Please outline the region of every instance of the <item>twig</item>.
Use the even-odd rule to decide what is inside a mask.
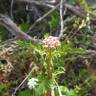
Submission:
[[[13,11],[12,13],[13,9],[13,6],[14,0],[11,0],[11,4],[10,15],[13,20]]]
[[[47,0],[42,1],[42,0],[37,1],[35,0],[15,0],[15,2],[23,3],[32,4],[40,5],[52,8],[54,7],[54,3],[57,3],[55,2],[53,3],[49,2],[49,3],[45,1]]]
[[[81,18],[86,18],[87,12],[84,11],[84,10],[76,8],[76,7],[66,2],[63,4],[65,8],[66,8],[70,11],[77,16],[79,16]],[[33,0],[15,0],[15,2],[21,2],[25,3],[23,2],[28,3],[33,3],[39,5],[44,5],[45,6],[49,4],[46,4],[46,1],[45,3],[43,2],[47,0],[44,0],[42,3],[42,0],[38,2],[39,1]],[[90,21],[94,24],[96,24],[96,16],[92,14],[91,15],[91,20]],[[59,0],[57,0],[56,2],[57,4]],[[55,6],[54,2],[52,6]],[[63,1],[64,1],[65,0],[63,0]],[[50,5],[51,5],[51,4],[50,3]]]
[[[16,41],[20,39],[17,38],[15,37],[11,39],[9,39],[1,43],[3,45],[0,47],[5,46],[3,47],[7,46],[10,46],[12,44],[16,44]]]
[[[61,0],[60,3],[60,20],[61,26],[60,30],[59,39],[62,37],[63,33],[63,26],[64,28],[63,19],[63,0]]]
[[[58,84],[54,78],[54,81],[58,89],[59,96],[64,96],[66,95],[62,95],[60,88]]]
[[[34,67],[29,73],[26,77],[15,90],[13,94],[15,95],[16,93],[19,89],[25,82],[29,77],[33,71],[34,71],[36,67]]]
[[[38,39],[37,41],[32,39],[31,36],[30,36],[24,32],[20,30],[21,29],[17,27],[17,26],[11,19],[4,15],[0,14],[0,25],[4,26],[10,33],[18,38],[18,39],[30,42],[34,44],[38,44],[39,43]]]

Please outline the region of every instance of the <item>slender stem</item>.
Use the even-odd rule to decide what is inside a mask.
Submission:
[[[48,76],[48,80],[51,80],[52,78],[52,52],[53,51],[49,50],[48,57],[48,62],[47,66]]]
[[[53,80],[52,79],[52,68],[53,70],[52,65],[52,50],[49,50],[48,53],[48,58],[47,71],[48,76],[47,76],[49,81]],[[46,96],[51,96],[51,91],[52,91],[50,87],[47,91]]]

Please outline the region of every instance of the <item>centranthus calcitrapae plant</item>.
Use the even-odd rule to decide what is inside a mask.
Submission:
[[[47,76],[48,80],[52,81],[53,77],[53,74],[52,76],[54,67],[53,60],[53,56],[54,58],[53,53],[59,46],[60,48],[61,44],[58,38],[59,37],[50,36],[48,37],[47,37],[42,41],[42,45],[45,50],[47,57],[48,62],[47,63],[47,69],[46,67],[47,71]],[[45,96],[52,96],[52,88],[49,88],[46,93]]]
[[[57,94],[59,93],[55,91],[57,90],[57,85],[54,80],[55,80],[56,76],[54,76],[54,74],[56,75],[55,72],[58,72],[54,69],[55,65],[54,62],[54,58],[58,52],[59,54],[60,52],[59,48],[60,50],[61,48],[61,43],[58,38],[59,37],[49,36],[42,40],[41,44],[36,46],[31,43],[19,41],[18,44],[24,47],[28,48],[32,48],[33,54],[33,56],[34,54],[37,60],[38,58],[38,60],[33,62],[35,63],[34,66],[37,66],[38,62],[39,64],[40,69],[38,71],[37,70],[35,74],[31,74],[31,75],[27,84],[28,88],[32,91],[32,95],[35,96],[59,96],[54,94],[56,93]],[[61,70],[58,71],[61,72]]]
[[[27,49],[29,55],[29,53],[32,54],[28,57],[32,58],[33,62],[32,60],[32,66],[30,66],[30,70],[31,69],[28,75],[28,81],[27,85],[31,92],[29,96],[64,96],[62,95],[66,96],[70,96],[65,94],[68,94],[66,93],[70,94],[71,91],[65,92],[67,90],[63,91],[62,91],[66,86],[64,87],[58,84],[60,81],[59,82],[60,78],[60,77],[63,73],[64,75],[65,70],[64,65],[66,60],[66,56],[70,53],[73,54],[71,53],[77,54],[78,52],[81,53],[83,52],[83,50],[71,47],[72,46],[63,42],[62,41],[62,45],[61,43],[58,38],[59,37],[50,36],[43,39],[41,43],[37,45],[34,45],[30,42],[18,41],[17,43],[21,46]],[[36,70],[33,71],[34,67]],[[74,94],[72,93],[73,95],[71,96],[75,96]],[[22,96],[21,94],[20,96]],[[32,75],[29,75],[30,74]]]

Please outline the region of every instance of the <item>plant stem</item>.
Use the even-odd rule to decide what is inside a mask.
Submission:
[[[48,80],[51,80],[52,78],[52,52],[53,51],[49,50],[48,57],[48,62],[47,66],[48,76]]]
[[[48,50],[48,60],[47,69],[47,73],[48,75],[47,76],[49,81],[52,81],[52,68],[53,70],[52,66],[53,68],[52,63],[52,50]],[[47,91],[46,96],[51,96],[51,91],[52,91],[50,87]]]

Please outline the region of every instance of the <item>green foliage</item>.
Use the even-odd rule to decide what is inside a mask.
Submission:
[[[73,59],[74,60],[74,56],[75,56],[75,54],[83,54],[84,53],[84,49],[81,48],[75,48],[71,46],[71,44],[62,43],[60,48],[54,52],[54,62],[55,62],[55,66],[57,66],[58,67],[59,66],[59,67],[62,66],[63,67],[65,65],[66,60],[72,60]],[[71,58],[67,55],[72,54],[72,57]],[[71,59],[68,59],[68,57]],[[71,55],[70,55],[71,56]],[[68,57],[67,57],[68,56]]]
[[[87,12],[95,15],[95,16],[96,10],[94,10],[96,8],[95,4],[94,4],[95,0],[92,1],[89,0],[89,1],[88,0],[79,0],[81,6]],[[92,2],[93,2],[93,3]],[[92,3],[92,4],[91,3]]]
[[[34,52],[39,53],[41,55],[45,54],[44,53],[44,51],[42,49],[41,45],[37,45],[37,46],[32,45],[32,44],[33,43],[29,42],[17,41],[17,44],[25,48],[32,48]]]
[[[76,4],[77,0],[69,0],[67,1],[71,4]]]
[[[8,33],[6,31],[4,27],[0,26],[0,42],[1,42],[7,39],[7,37]]]
[[[94,46],[92,45],[95,41],[96,40],[91,41],[90,38],[92,36],[96,33],[96,29],[93,23],[90,23],[91,17],[96,14],[96,6],[93,4],[92,6],[90,2],[92,0],[68,0],[67,2],[71,4],[77,8],[79,11],[79,7],[85,11],[85,13],[89,13],[83,19],[75,15],[75,16],[68,11],[70,10],[67,10],[66,14],[63,19],[64,19],[64,33],[62,37],[62,42],[61,47],[56,49],[57,50],[52,51],[52,59],[54,67],[53,70],[53,82],[50,82],[47,78],[47,69],[48,59],[48,55],[46,51],[42,46],[42,44],[35,46],[30,42],[17,41],[17,43],[21,49],[19,51],[17,48],[18,52],[14,56],[14,61],[12,56],[10,61],[10,55],[7,59],[8,62],[14,64],[15,68],[11,71],[13,72],[13,70],[16,70],[16,78],[19,78],[20,75],[21,77],[20,81],[23,77],[22,74],[24,71],[24,77],[26,73],[28,73],[31,68],[36,67],[37,69],[31,74],[30,78],[32,77],[36,77],[39,81],[39,82],[35,89],[29,90],[24,85],[25,89],[24,90],[19,92],[17,96],[43,96],[46,91],[52,86],[55,88],[56,92],[56,96],[58,96],[59,92],[58,87],[59,85],[62,95],[67,96],[89,96],[88,92],[92,87],[95,83],[93,85],[93,77],[92,80],[89,80],[89,77],[87,73],[86,62],[86,58],[84,54],[84,59],[79,60],[78,54],[82,57],[85,52],[85,50],[89,48],[91,44],[93,49]],[[34,29],[36,36],[40,35],[40,38],[44,37],[44,35],[48,36],[51,33],[56,36],[57,36],[59,27],[60,25],[60,17],[59,10],[53,12],[49,17],[49,14],[47,20],[44,20],[48,22],[49,23],[42,22],[38,23]],[[8,32],[1,25],[0,27],[0,43],[10,38],[12,35]],[[8,90],[7,85],[3,84],[0,84],[0,96],[5,96],[6,95]],[[29,23],[25,22],[20,23],[22,24],[18,24],[19,26],[22,31],[27,32],[27,31],[30,26],[31,22]],[[17,84],[19,80],[15,80],[16,84]],[[89,61],[91,61],[91,59],[89,59],[87,63],[89,64]],[[28,70],[26,70],[26,65],[28,68]],[[50,33],[46,33],[44,32],[49,32],[50,30]],[[30,34],[34,36],[34,33]],[[0,62],[1,65],[3,63],[1,62]],[[19,66],[20,64],[20,67],[16,67]],[[40,8],[40,6],[37,7]],[[41,13],[39,14],[44,14],[42,13]],[[20,19],[22,19],[21,16]],[[27,21],[25,20],[24,20],[22,21]],[[48,28],[45,27],[49,26],[48,27]],[[38,25],[41,24],[40,26]],[[85,64],[84,66],[82,65]],[[22,70],[20,71],[17,70]]]
[[[54,80],[55,78],[57,83],[59,79],[58,79],[61,74],[64,74],[65,70],[64,68],[66,59],[68,59],[65,57],[69,54],[75,54],[79,53],[80,54],[84,52],[84,50],[80,48],[75,48],[70,45],[72,44],[67,44],[63,42],[61,45],[61,47],[57,49],[52,52],[53,57],[54,67],[55,70],[53,72],[54,78]],[[46,58],[47,54],[46,56],[46,50],[43,49],[41,45],[35,46],[31,44],[33,43],[22,42],[24,41],[19,41],[16,43],[23,47],[28,48],[32,48],[34,51],[36,56],[38,52],[39,56],[40,55],[39,59],[41,59],[39,63],[42,63],[46,70],[47,64],[46,66],[47,62],[46,60],[47,56]],[[42,73],[39,73],[37,78],[39,79],[39,84],[36,88],[35,91],[35,95],[38,96],[42,96],[44,93],[49,87],[50,85],[51,87],[51,83],[46,79],[46,75],[44,78],[44,74],[46,73],[40,74]],[[66,96],[76,96],[77,92],[76,94],[74,90],[69,90],[66,92],[64,90],[64,94],[66,93]]]
[[[1,83],[0,86],[0,96],[5,96],[9,94],[7,94],[8,88],[9,87],[5,84]]]
[[[43,96],[43,95],[45,92],[45,90],[46,92],[49,87],[50,89],[51,82],[46,79],[45,77],[41,76],[39,78],[40,82],[36,89],[35,90],[35,95],[38,96]]]
[[[19,26],[21,30],[25,32],[29,30],[28,29],[30,26],[30,24],[26,22],[22,22]]]
[[[50,27],[50,29],[54,29],[55,28],[59,25],[59,21],[60,21],[58,12],[54,12],[51,16],[51,19],[48,23]]]
[[[61,86],[60,88],[62,93],[66,96],[80,96],[77,92],[79,91],[75,89],[69,89],[65,86]]]
[[[32,91],[28,90],[23,91],[19,92],[18,96],[35,96],[33,95],[32,95]]]

